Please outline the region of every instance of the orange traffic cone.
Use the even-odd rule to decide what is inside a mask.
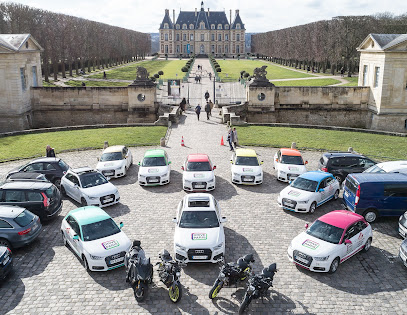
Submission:
[[[181,146],[185,146],[183,137],[182,135]]]
[[[220,146],[221,145],[222,146],[224,146],[224,140],[222,135]]]

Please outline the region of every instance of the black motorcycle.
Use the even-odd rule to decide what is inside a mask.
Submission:
[[[267,296],[268,288],[273,286],[272,285],[274,275],[277,271],[276,264],[274,263],[267,268],[264,268],[261,274],[257,275],[253,275],[249,278],[245,295],[239,309],[239,314],[243,314],[245,310],[254,298],[255,299],[262,298]]]
[[[125,260],[126,274],[127,272],[126,282],[129,282],[133,289],[135,297],[138,303],[146,300],[149,284],[151,284],[153,279],[153,267],[150,262],[150,258],[146,257],[144,250],[140,247],[141,243],[140,241],[134,241],[132,246],[130,250],[126,253]]]
[[[186,266],[186,264],[181,263],[174,260],[173,259],[167,250],[163,250],[159,255],[161,261],[156,264],[159,265],[158,270],[159,277],[161,281],[165,284],[168,289],[170,300],[174,303],[179,302],[182,296],[182,288],[180,282],[181,271],[182,267]]]
[[[238,259],[236,263],[228,263],[223,265],[220,269],[218,277],[215,281],[213,286],[209,293],[209,298],[212,299],[216,297],[219,293],[223,286],[227,286],[236,285],[240,282],[245,281],[252,271],[252,266],[249,264],[255,262],[253,254],[249,254],[245,256]]]

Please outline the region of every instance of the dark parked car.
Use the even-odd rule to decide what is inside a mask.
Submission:
[[[4,280],[8,274],[9,274],[12,269],[13,262],[12,255],[10,248],[2,246],[0,246],[0,280]]]
[[[34,181],[45,182],[49,182],[49,180],[44,176],[46,175],[38,173],[30,172],[20,172],[12,174],[7,178],[6,182],[20,181]]]
[[[362,173],[362,172],[377,163],[365,156],[354,153],[348,152],[327,152],[322,155],[319,162],[319,170],[331,173],[341,184],[348,174],[353,173]]]
[[[40,220],[38,216],[23,208],[14,206],[0,206],[0,246],[4,246],[10,248],[18,248],[29,244],[35,240],[39,235],[41,233],[42,227]]]
[[[49,181],[53,183],[59,188],[60,186],[61,179],[69,168],[69,167],[64,161],[59,158],[51,157],[42,157],[44,158],[39,158],[32,161],[22,166],[16,168],[12,170],[7,174],[7,178],[12,174],[20,172],[32,172],[44,174]]]
[[[0,205],[13,205],[23,207],[37,215],[41,218],[41,221],[46,221],[58,215],[62,209],[62,199],[59,191],[56,186],[48,182],[16,181],[2,184],[0,187]]]

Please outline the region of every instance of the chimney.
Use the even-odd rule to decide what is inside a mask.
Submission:
[[[195,18],[197,15],[197,8],[195,8]]]
[[[208,18],[210,15],[210,9],[208,7]]]
[[[175,9],[173,9],[173,21],[172,21],[174,25],[175,23]]]
[[[165,15],[169,15],[169,10],[167,9],[165,9]]]
[[[234,11],[237,13],[235,13],[236,17],[239,13],[239,10],[238,9]]]
[[[230,10],[230,24],[232,24],[232,10]]]

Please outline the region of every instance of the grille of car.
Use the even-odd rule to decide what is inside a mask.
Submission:
[[[192,256],[207,256],[207,259],[198,259],[201,260],[210,260],[212,256],[212,252],[211,249],[189,249],[188,252],[188,258],[189,260],[193,260]]]
[[[106,264],[109,268],[115,266],[119,265],[123,263],[124,263],[124,259],[117,262],[111,263],[109,263],[113,260],[115,260],[124,257],[126,253],[127,252],[123,251],[122,252],[112,255],[106,257],[105,260]]]
[[[254,182],[255,178],[255,176],[246,175],[242,175],[244,176],[241,176],[241,181],[244,182]]]
[[[295,262],[301,265],[308,267],[310,267],[311,264],[313,260],[314,259],[310,256],[297,250],[294,250],[293,253],[293,258]],[[302,261],[303,260],[305,261]]]
[[[100,197],[100,201],[102,205],[107,204],[113,202],[114,202],[115,198],[115,195],[113,194],[109,194],[111,195],[105,195],[107,196]],[[109,201],[108,201],[109,199],[113,199]]]
[[[205,182],[193,182],[192,185],[193,189],[206,189],[207,183]],[[203,184],[203,187],[199,187],[200,186],[202,186]],[[198,187],[196,187],[197,185]]]
[[[147,183],[159,183],[160,181],[160,177],[158,176],[151,176],[146,178]]]
[[[297,204],[297,202],[293,200],[287,198],[283,198],[282,201],[283,206],[288,208],[295,209],[295,208]]]

